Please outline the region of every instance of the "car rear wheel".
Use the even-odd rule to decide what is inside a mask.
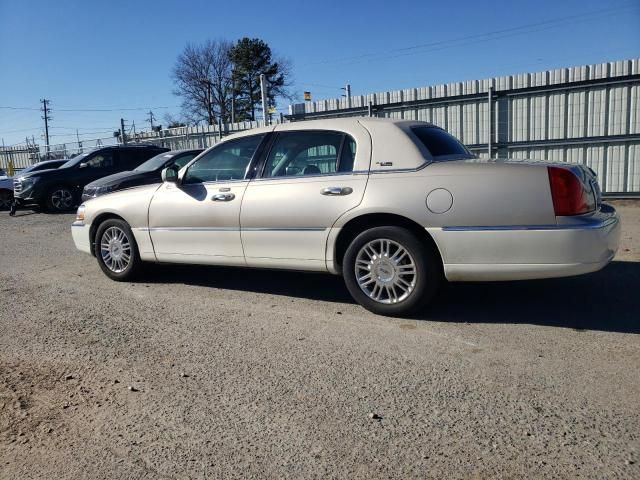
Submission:
[[[134,236],[128,224],[122,220],[118,219],[110,219],[105,221],[98,227],[95,239],[94,252],[100,266],[104,273],[110,278],[117,281],[126,281],[134,278],[140,267],[141,262]]]
[[[0,210],[5,210],[10,209],[11,206],[13,202],[13,192],[12,192],[8,190],[0,190]]]
[[[46,206],[49,211],[56,213],[71,211],[75,204],[75,196],[73,191],[69,188],[65,186],[57,186],[50,190],[46,198]]]
[[[423,308],[433,297],[437,291],[442,279],[441,264],[438,256],[429,245],[419,239],[409,230],[399,227],[389,226],[369,229],[357,236],[347,249],[343,263],[343,274],[346,285],[354,299],[365,308],[377,314],[393,316],[406,316]]]

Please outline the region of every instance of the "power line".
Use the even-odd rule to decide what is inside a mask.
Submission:
[[[419,44],[383,51],[367,53],[354,56],[322,60],[301,65],[302,66],[343,63],[347,62],[351,63],[372,60],[382,60],[388,58],[395,58],[400,56],[413,55],[426,51],[430,51],[461,46],[471,43],[489,41],[561,26],[566,23],[573,23],[577,21],[601,18],[603,14],[621,13],[626,10],[636,7],[636,3],[632,3],[569,16],[560,17],[539,22],[503,29],[428,43]]]
[[[84,108],[80,109],[66,108],[57,108],[57,111],[66,112],[108,112],[131,111],[139,111],[153,109],[160,109],[179,108],[176,106],[156,106],[152,107],[138,107],[116,108]],[[19,110],[31,110],[35,111],[42,110],[39,108],[25,107],[7,106],[0,106],[0,109]]]

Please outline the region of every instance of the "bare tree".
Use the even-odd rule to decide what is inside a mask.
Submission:
[[[181,119],[169,113],[166,113],[163,118],[166,126],[165,128],[173,128],[182,127],[186,126],[186,122]]]
[[[206,122],[211,125],[221,118],[225,123],[230,120],[229,115],[231,107],[232,83],[232,63],[229,53],[233,44],[225,40],[208,40],[204,44],[198,45],[189,43],[178,57],[172,72],[172,76],[175,86],[173,93],[182,98],[182,112],[185,119],[191,123]]]

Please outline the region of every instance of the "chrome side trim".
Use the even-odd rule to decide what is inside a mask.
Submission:
[[[272,227],[274,228],[268,227],[242,227],[240,231],[324,231],[327,229],[324,227]]]
[[[188,231],[192,232],[197,231],[239,231],[239,227],[156,227],[148,228],[144,227],[135,230],[151,232],[156,231]]]
[[[133,229],[144,232],[161,231],[240,231],[325,231],[326,227],[248,227],[241,228],[237,227],[154,227],[150,228],[143,227]]]
[[[83,227],[87,225],[83,222],[78,221],[74,221],[71,226],[74,227]]]
[[[559,224],[545,225],[516,225],[494,226],[448,226],[442,227],[442,231],[497,231],[536,230],[540,231],[555,230],[594,230],[601,229],[618,222],[618,216],[608,218],[605,220],[590,221],[580,224],[567,224],[563,225]]]

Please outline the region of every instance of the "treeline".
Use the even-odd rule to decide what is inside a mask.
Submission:
[[[287,60],[276,58],[268,44],[261,39],[245,37],[234,43],[226,40],[210,40],[202,44],[187,44],[182,53],[178,57],[172,72],[175,87],[173,93],[182,99],[182,114],[185,122],[192,124],[205,123],[214,124],[221,120],[225,122],[255,120],[257,110],[261,103],[260,82],[260,75],[264,74],[268,83],[268,106],[274,106],[278,97],[291,98],[287,89],[290,85],[290,66]],[[174,118],[169,118],[168,123],[177,123]]]

